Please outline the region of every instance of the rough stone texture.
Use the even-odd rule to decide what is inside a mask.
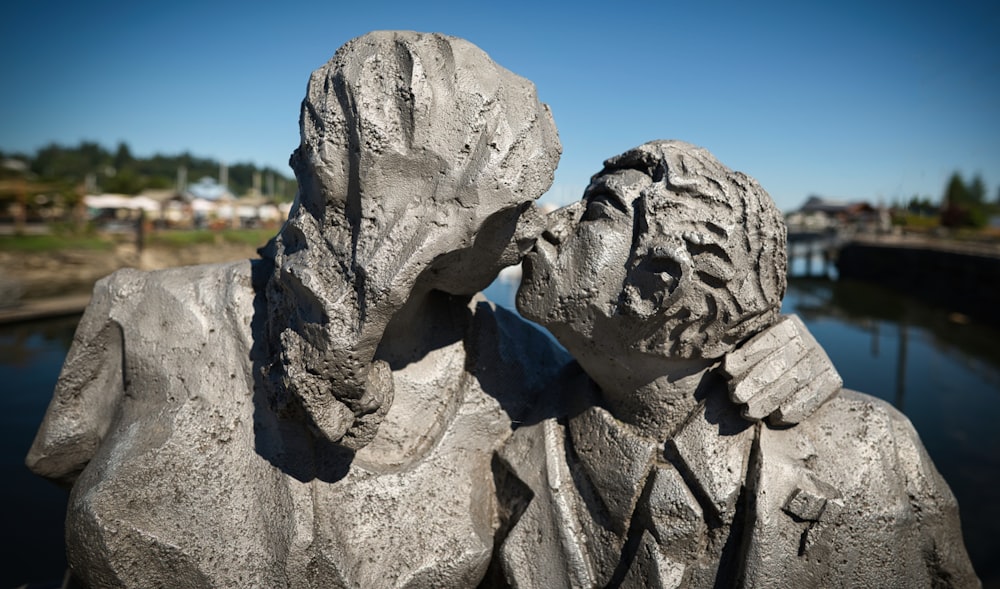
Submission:
[[[302,188],[288,223],[259,260],[149,272],[123,270],[100,282],[81,323],[46,416],[26,461],[35,472],[73,486],[67,516],[67,553],[76,582],[93,587],[471,587],[488,575],[497,534],[506,526],[493,470],[494,452],[511,434],[513,423],[529,421],[538,396],[568,359],[546,337],[516,316],[471,297],[529,246],[539,218],[531,204],[550,184],[560,148],[552,118],[529,82],[502,69],[472,44],[448,36],[379,31],[352,41],[312,77],[302,109],[302,144],[292,159]]]
[[[522,313],[551,330],[588,375],[562,381],[564,398],[593,398],[605,409],[569,410],[563,427],[538,426],[516,430],[510,445],[556,449],[543,456],[523,456],[543,472],[573,472],[575,485],[549,489],[527,475],[521,479],[534,495],[500,549],[505,570],[532,573],[515,578],[515,587],[544,587],[565,579],[565,570],[588,572],[571,586],[747,587],[974,587],[979,585],[963,545],[955,501],[906,418],[880,400],[841,389],[841,381],[828,358],[797,317],[778,317],[786,267],[783,220],[766,194],[751,178],[722,166],[707,151],[678,141],[648,143],[610,160],[592,180],[582,202],[555,213],[534,250],[527,255],[518,304]],[[582,531],[572,545],[550,541],[559,528]],[[530,561],[528,546],[547,557],[544,567]],[[522,463],[513,472],[530,472]]]
[[[463,39],[401,32],[375,32],[348,42],[310,78],[300,117],[302,143],[290,158],[301,190],[288,222],[269,248],[277,278],[269,283],[268,328],[277,354],[267,378],[276,396],[294,396],[322,438],[357,448],[371,440],[393,397],[385,363],[372,361],[389,321],[399,312],[420,277],[426,287],[456,294],[472,294],[485,287],[502,267],[516,262],[527,243],[517,225],[523,211],[550,185],[560,148],[551,114],[538,100],[531,83],[494,64],[485,53]],[[309,370],[299,370],[304,357]]]
[[[519,306],[567,345],[577,364],[531,325],[473,295],[532,248],[542,220],[530,203],[550,185],[560,148],[551,117],[530,83],[499,67],[470,43],[440,35],[378,31],[349,42],[310,81],[301,116],[302,143],[291,159],[301,187],[289,221],[257,260],[148,272],[121,270],[98,283],[27,461],[35,472],[71,487],[66,545],[75,583],[93,587],[662,587],[875,585],[880,586],[975,585],[957,523],[957,505],[904,417],[869,397],[843,391],[828,358],[797,319],[777,316],[785,285],[784,226],[768,196],[751,178],[722,166],[705,150],[677,142],[650,143],[608,161],[579,204],[557,212],[527,258]]]
[[[752,421],[768,418],[773,425],[789,425],[797,423],[812,413],[840,389],[843,383],[824,352],[798,317],[793,315],[781,319],[778,323],[754,337],[724,359],[721,370],[729,381],[730,395],[733,402],[743,404],[742,416]]]

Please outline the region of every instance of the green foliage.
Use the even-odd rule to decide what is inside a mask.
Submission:
[[[182,247],[200,244],[209,244],[222,242],[255,246],[259,247],[265,245],[275,233],[275,229],[233,229],[217,231],[205,229],[203,230],[176,230],[153,233],[148,240],[148,244],[172,247]]]
[[[935,216],[928,216],[920,214],[905,214],[899,224],[911,229],[918,229],[925,230],[932,229],[939,226],[939,218]]]
[[[32,157],[25,157],[31,172],[39,181],[64,187],[59,192],[73,192],[79,187],[102,192],[137,194],[146,189],[161,189],[175,187],[179,169],[185,168],[188,185],[204,177],[218,178],[221,164],[213,159],[197,157],[188,152],[173,156],[158,154],[148,158],[136,158],[126,143],[120,142],[113,153],[94,142],[83,141],[76,147],[68,147],[52,144],[41,149]],[[264,195],[280,201],[291,201],[294,197],[297,185],[293,179],[271,168],[259,168],[249,163],[237,163],[229,166],[229,189],[233,194],[242,195],[253,189],[255,174],[260,176],[260,187]],[[268,189],[274,187],[273,193]]]
[[[998,212],[998,207],[986,201],[986,189],[985,184],[980,176],[976,175],[970,183],[966,184],[959,173],[955,171],[950,178],[945,189],[941,214],[941,225],[952,228],[970,228],[979,229],[983,228],[988,224],[990,216]]]
[[[936,216],[938,213],[940,208],[938,204],[933,203],[929,197],[921,197],[918,195],[914,195],[907,204],[905,208],[910,215],[923,216]]]
[[[977,174],[969,185],[968,188],[969,195],[972,202],[981,205],[986,204],[986,187],[980,175]]]

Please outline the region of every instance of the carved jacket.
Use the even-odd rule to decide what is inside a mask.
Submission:
[[[262,306],[256,265],[247,261],[149,272],[122,270],[99,282],[79,326],[44,421],[27,459],[35,473],[73,486],[67,514],[67,556],[76,579],[92,587],[473,587],[490,567],[499,518],[492,467],[495,452],[511,434],[511,423],[532,405],[531,391],[569,360],[542,333],[513,314],[479,300],[459,309],[466,335],[435,350],[434,355],[394,371],[397,399],[375,441],[387,453],[399,443],[398,460],[376,464],[363,450],[353,457],[315,443],[299,423],[279,419],[257,385]],[[434,426],[416,437],[392,431],[422,410],[435,412]],[[408,403],[403,392],[415,392],[424,403]]]
[[[506,577],[514,587],[912,587],[979,587],[964,547],[955,499],[924,450],[913,427],[903,415],[879,399],[844,389],[800,424],[783,428],[743,421],[720,379],[668,442],[645,439],[596,404],[519,430],[500,454],[505,464],[527,487],[526,502],[500,551]],[[574,394],[591,385],[581,373]]]

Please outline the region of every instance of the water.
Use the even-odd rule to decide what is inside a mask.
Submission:
[[[46,408],[79,318],[66,318],[0,327],[0,482],[0,521],[4,522],[3,548],[0,552],[0,588],[6,589],[29,583],[58,587],[66,567],[63,543],[63,521],[68,492],[32,474],[24,465],[24,459]]]
[[[912,420],[933,460],[959,500],[966,544],[978,573],[987,587],[1000,587],[1000,561],[993,560],[1000,546],[1000,425],[1000,330],[971,323],[942,309],[931,308],[873,286],[821,280],[792,279],[783,310],[799,314],[840,371],[847,387],[878,396],[896,405]],[[0,589],[29,582],[58,584],[65,566],[62,523],[67,493],[29,473],[22,462],[45,409],[72,336],[76,318],[0,327],[0,431],[3,437],[0,471],[0,521],[4,521],[6,548],[0,552]],[[515,284],[496,282],[486,292],[497,303],[512,308]]]

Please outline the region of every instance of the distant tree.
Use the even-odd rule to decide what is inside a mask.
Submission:
[[[27,163],[29,174],[33,179],[27,198],[42,192],[49,195],[60,195],[65,203],[78,202],[87,189],[128,194],[136,194],[148,188],[167,189],[175,186],[179,167],[184,166],[187,170],[187,178],[191,183],[205,176],[218,178],[221,166],[217,160],[195,156],[187,151],[177,155],[156,154],[149,158],[136,157],[124,141],[118,143],[112,152],[95,142],[84,141],[73,147],[51,144],[40,149],[34,155],[0,152],[0,158],[16,157]],[[292,200],[296,191],[296,182],[271,168],[261,169],[251,163],[239,163],[229,166],[229,184],[231,192],[238,195],[246,194],[253,185],[255,175],[263,180],[262,190],[267,196],[279,200]],[[272,186],[274,194],[268,194]]]
[[[967,227],[980,228],[985,226],[988,221],[989,214],[985,202],[985,187],[980,177],[976,176],[971,185],[966,185],[959,173],[955,171],[950,178],[946,187],[943,201],[944,205],[941,212],[941,225],[948,227]]]
[[[123,170],[130,167],[134,164],[135,160],[130,151],[128,145],[124,142],[119,142],[115,155],[114,154],[113,164],[117,171]]]
[[[970,195],[969,190],[961,176],[958,172],[954,172],[950,178],[946,187],[944,197],[944,204],[951,206],[960,206],[969,204],[970,200]]]
[[[981,176],[977,174],[967,188],[971,202],[978,204],[982,204],[986,202],[986,188]]]
[[[938,213],[940,207],[931,201],[930,197],[917,195],[914,195],[907,204],[906,210],[911,214],[925,216],[934,215]]]

